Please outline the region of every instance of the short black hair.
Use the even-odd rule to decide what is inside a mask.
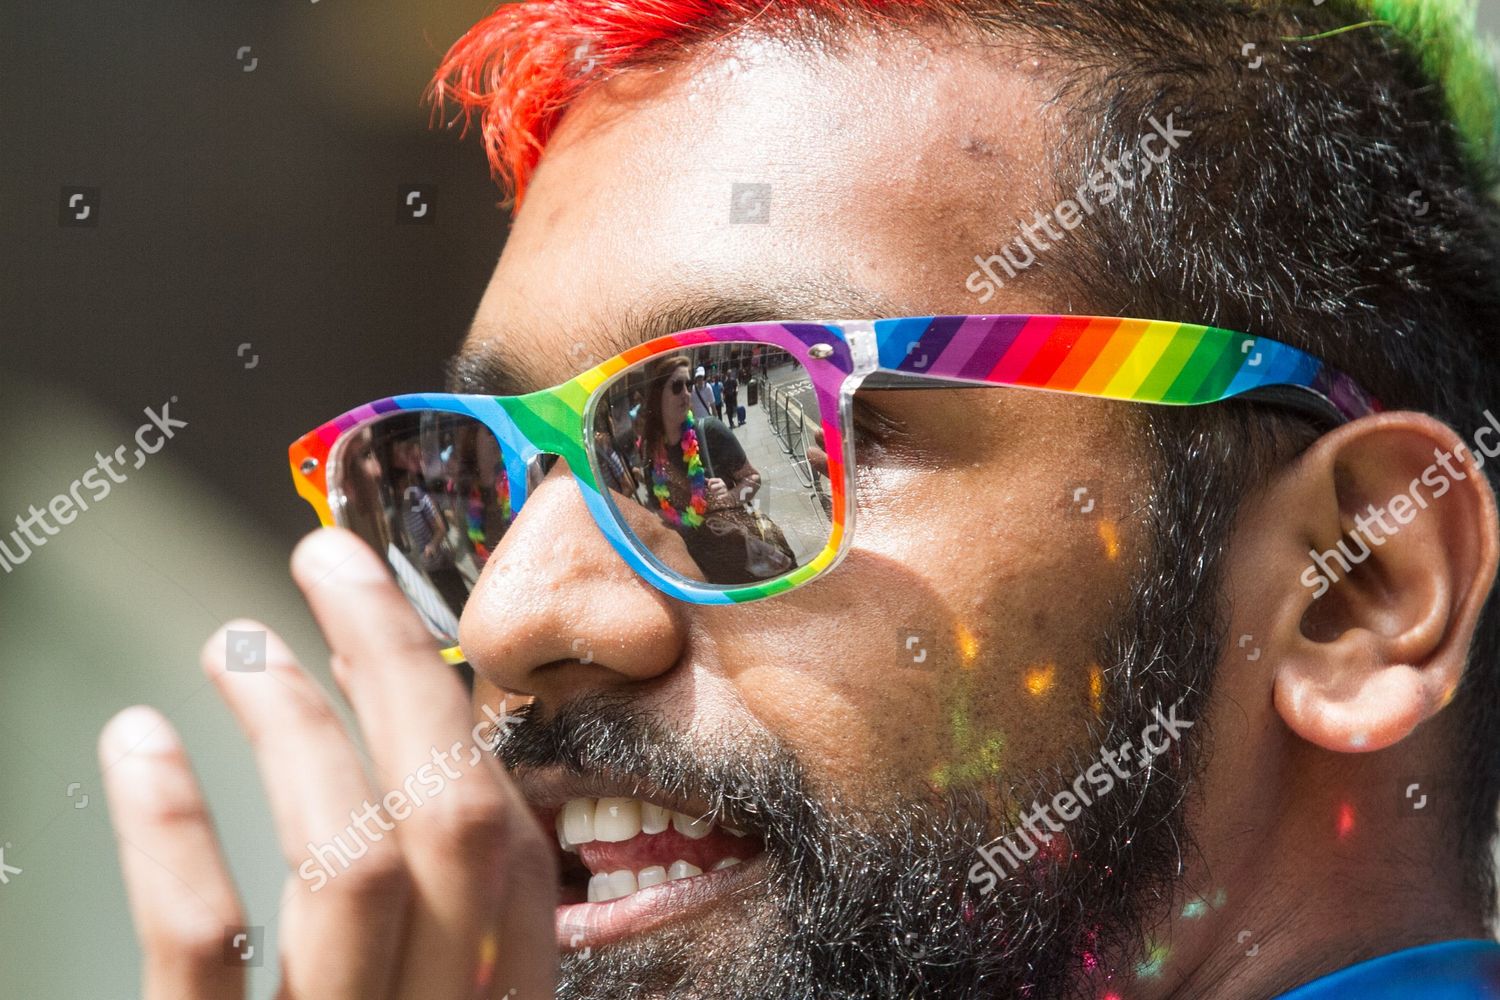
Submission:
[[[1054,151],[1058,193],[1067,198],[1100,164],[1130,155],[1153,118],[1193,132],[1170,156],[1069,235],[1065,248],[1042,263],[1092,311],[1211,324],[1291,342],[1354,376],[1389,408],[1425,411],[1465,434],[1482,425],[1499,383],[1495,350],[1500,321],[1500,211],[1495,200],[1495,169],[1454,125],[1449,96],[1402,37],[1377,24],[1337,31],[1359,21],[1353,4],[1249,4],[1204,0],[1092,0],[1082,3],[971,4],[1000,34],[1029,36],[1071,65],[1057,97],[1067,134]],[[1494,916],[1496,883],[1490,854],[1500,793],[1500,615],[1491,596],[1482,613],[1465,676],[1449,710],[1458,716],[1453,762],[1468,902],[1488,919]],[[1150,407],[1147,422],[1184,517],[1203,503],[1234,507],[1244,498],[1218,478],[1200,475],[1205,463],[1241,462],[1252,480],[1317,434],[1248,404],[1182,410]],[[1485,474],[1500,489],[1500,463],[1489,462]]]

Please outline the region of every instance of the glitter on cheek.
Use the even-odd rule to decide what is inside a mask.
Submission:
[[[1170,951],[1169,947],[1153,942],[1148,942],[1147,958],[1136,967],[1136,975],[1141,978],[1153,978],[1161,974]]]
[[[968,674],[960,674],[955,689],[949,697],[947,712],[951,732],[950,739],[951,759],[934,767],[930,777],[931,784],[940,794],[957,784],[984,781],[1000,773],[1006,742],[1005,732],[993,728],[977,731],[971,716],[974,678]]]
[[[1355,826],[1355,813],[1352,804],[1345,802],[1340,804],[1337,822],[1337,835],[1339,839],[1347,839],[1352,833]]]
[[[475,978],[475,983],[481,995],[485,994],[492,984],[498,955],[498,945],[495,932],[490,932],[480,941],[480,959]]]
[[[1042,696],[1051,690],[1054,686],[1056,673],[1056,663],[1047,662],[1027,669],[1024,678],[1024,685],[1028,693],[1034,696]]]
[[[1181,912],[1181,917],[1188,920],[1204,917],[1211,909],[1218,909],[1222,908],[1227,899],[1227,894],[1223,888],[1218,888],[1211,898],[1199,897],[1186,903]]]
[[[955,642],[961,658],[961,666],[965,669],[972,669],[977,659],[980,649],[979,642],[973,634],[961,621],[955,624]]]
[[[1111,520],[1103,520],[1099,522],[1097,530],[1106,556],[1111,561],[1118,559],[1120,548],[1117,524]]]

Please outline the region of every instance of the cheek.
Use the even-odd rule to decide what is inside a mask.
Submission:
[[[744,666],[733,679],[749,710],[797,751],[809,770],[852,800],[876,809],[891,792],[914,795],[1035,772],[1061,763],[1084,740],[1104,693],[1098,655],[1101,636],[1115,615],[1127,580],[1124,551],[1129,546],[1118,528],[1101,529],[1107,517],[1073,516],[1064,509],[1072,470],[1038,466],[1016,482],[996,478],[994,462],[974,462],[942,471],[892,465],[861,470],[855,546],[836,571],[788,598],[737,609],[736,633],[720,634]]]
[[[946,468],[941,475],[875,472],[876,509],[861,513],[860,543],[922,579],[930,599],[919,622],[951,669],[938,673],[946,712],[962,701],[972,722],[988,720],[1016,755],[1032,748],[1044,755],[1069,746],[1100,697],[1100,640],[1117,613],[1128,578],[1121,526],[1097,506],[1087,517],[1068,510],[1066,502],[1076,476],[1070,468],[1028,463],[1025,477],[998,477],[991,462]]]

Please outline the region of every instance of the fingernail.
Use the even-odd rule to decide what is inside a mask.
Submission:
[[[141,705],[129,708],[119,713],[107,724],[103,741],[115,758],[133,754],[158,755],[172,752],[179,748],[179,744],[171,725],[161,713],[148,706]]]

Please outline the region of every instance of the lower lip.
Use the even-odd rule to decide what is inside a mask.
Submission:
[[[557,906],[555,925],[558,948],[564,952],[602,946],[651,931],[663,925],[690,917],[742,890],[757,878],[763,857],[757,857],[730,868],[663,883],[611,902],[570,904]]]

